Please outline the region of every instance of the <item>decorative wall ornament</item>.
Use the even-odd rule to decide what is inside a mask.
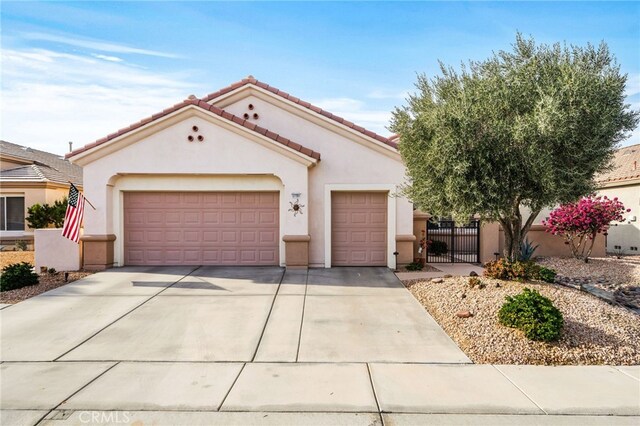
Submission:
[[[199,142],[203,142],[204,140],[204,136],[202,135],[197,135],[195,138],[194,135],[189,135],[188,134],[187,139],[190,143],[197,139]],[[192,133],[198,133],[199,131],[199,127],[195,125],[193,125],[191,129],[192,131]]]
[[[287,211],[292,212],[293,212],[294,218],[298,214],[303,214],[302,208],[306,206],[302,204],[301,205],[299,199],[294,200],[296,201],[292,201],[290,202],[291,208]]]

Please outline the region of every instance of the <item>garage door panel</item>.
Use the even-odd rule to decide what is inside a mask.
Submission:
[[[219,242],[220,240],[220,235],[219,231],[203,231],[202,236],[203,234],[203,242],[206,243],[214,244]]]
[[[274,231],[264,231],[260,230],[259,233],[260,237],[259,242],[262,244],[277,244],[278,242],[278,236],[276,232]]]
[[[164,225],[164,214],[161,212],[153,211],[146,213],[144,223],[147,225],[151,226],[156,225]]]
[[[385,262],[386,264],[386,250],[373,250],[370,252],[371,260],[372,262],[376,263],[380,262],[381,263]]]
[[[336,266],[384,266],[387,262],[387,194],[380,192],[332,192],[332,264]]]
[[[216,225],[220,223],[220,213],[216,211],[209,211],[205,210],[203,213],[203,224],[204,226],[211,225]],[[206,206],[203,208],[207,209],[211,209],[216,208],[218,207],[212,206]]]
[[[386,216],[386,212],[371,212],[370,215],[370,222],[374,224],[381,224],[386,226],[386,222],[387,220]]]
[[[124,260],[126,265],[199,264],[277,265],[279,248],[279,192],[254,193],[244,192],[167,193],[124,193]]]

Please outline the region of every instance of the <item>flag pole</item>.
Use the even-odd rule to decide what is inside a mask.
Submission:
[[[85,197],[84,196],[85,201],[95,210],[97,210],[93,204]],[[79,192],[81,191],[70,181],[67,182]]]

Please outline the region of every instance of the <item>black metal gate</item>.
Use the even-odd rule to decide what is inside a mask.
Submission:
[[[437,220],[433,218],[427,221],[426,232],[427,249],[426,247],[426,263],[480,263],[480,220],[472,220],[468,223],[463,225],[458,225],[452,220]]]

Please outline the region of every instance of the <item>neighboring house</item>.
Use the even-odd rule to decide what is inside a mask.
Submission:
[[[61,156],[0,140],[0,240],[2,245],[13,245],[18,239],[31,243],[33,239],[33,232],[26,222],[27,209],[34,204],[50,204],[68,195],[69,181],[82,188],[82,170],[80,166],[72,164]]]
[[[625,222],[616,223],[609,229],[606,250],[610,253],[621,253],[631,255],[640,255],[640,143],[618,149],[613,161],[613,167],[611,171],[598,176],[597,181],[600,188],[598,194],[612,198],[617,197],[630,212],[625,213]]]
[[[398,189],[405,179],[405,169],[394,141],[363,128],[250,77],[200,99],[193,96],[174,106],[68,154],[67,158],[83,168],[86,195],[97,209],[85,209],[84,267],[94,269],[126,265],[278,265],[290,267],[373,266],[396,267],[396,250],[398,263],[409,263],[413,256],[413,205],[405,198],[398,195]]]

